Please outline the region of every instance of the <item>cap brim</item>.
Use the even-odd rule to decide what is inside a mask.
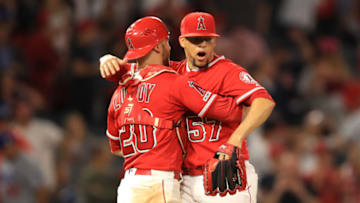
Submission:
[[[126,54],[125,57],[126,58],[130,60],[132,60],[140,58],[144,56],[150,52],[155,45],[153,46],[147,46],[142,48],[136,49],[129,49]]]
[[[186,34],[180,35],[180,37],[219,37],[221,36],[215,33],[190,33]]]

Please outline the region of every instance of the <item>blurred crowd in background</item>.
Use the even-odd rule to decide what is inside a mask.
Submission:
[[[223,55],[244,67],[269,91],[278,104],[268,122],[248,137],[250,159],[259,174],[258,200],[262,203],[291,202],[360,203],[360,0],[143,0],[0,0],[0,203],[14,203],[51,202],[58,203],[98,203],[115,202],[121,167],[121,159],[111,155],[105,135],[107,107],[115,85],[100,78],[98,58],[107,53],[122,57],[126,50],[124,39],[124,31],[134,20],[147,15],[156,15],[165,21],[171,33],[171,60],[182,60],[185,54],[177,42],[181,18],[187,13],[193,11],[207,11],[215,16],[217,29],[221,36],[217,41],[217,54]]]

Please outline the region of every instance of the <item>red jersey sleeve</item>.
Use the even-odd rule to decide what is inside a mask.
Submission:
[[[118,98],[119,91],[118,93],[118,88],[114,93],[109,105],[108,109],[107,124],[106,136],[108,137],[110,145],[111,152],[113,152],[120,151],[121,149],[120,141],[118,135],[118,128],[116,124],[115,111],[116,103],[115,99]]]
[[[183,76],[179,76],[172,86],[173,91],[171,93],[172,101],[178,105],[183,106],[196,114],[200,117],[207,117],[218,120],[223,121],[233,121],[238,119],[241,120],[241,116],[242,110],[236,103],[235,98],[231,97],[223,97],[203,89],[196,83]]]
[[[123,66],[120,66],[120,71],[118,71],[115,73],[116,74],[105,78],[107,81],[115,83],[119,82],[122,78],[124,74],[125,75],[128,72],[134,67],[135,67],[136,64],[130,63],[127,64]]]
[[[246,105],[251,105],[252,101],[256,98],[266,98],[273,101],[272,97],[269,94],[264,87],[263,87],[255,80],[252,77],[245,69],[236,65],[232,63],[225,63],[230,69],[226,74],[225,78],[226,78],[223,82],[223,90],[224,95],[230,95],[236,97],[236,103],[238,104],[242,103]]]

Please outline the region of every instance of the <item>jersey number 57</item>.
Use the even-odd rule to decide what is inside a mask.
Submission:
[[[202,142],[206,139],[207,133],[210,133],[208,142],[213,142],[219,140],[219,137],[221,129],[221,122],[219,121],[213,120],[209,120],[206,118],[202,118],[195,116],[190,116],[186,117],[186,128],[188,136],[188,139],[192,142]]]

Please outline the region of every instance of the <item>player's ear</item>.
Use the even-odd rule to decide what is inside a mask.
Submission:
[[[162,52],[161,51],[160,43],[156,45],[153,49],[154,52],[158,53]]]
[[[180,46],[183,48],[185,47],[185,37],[178,36],[180,37],[178,38]]]
[[[212,40],[212,42],[214,45],[215,48],[217,43],[216,42],[217,38],[215,36]]]

